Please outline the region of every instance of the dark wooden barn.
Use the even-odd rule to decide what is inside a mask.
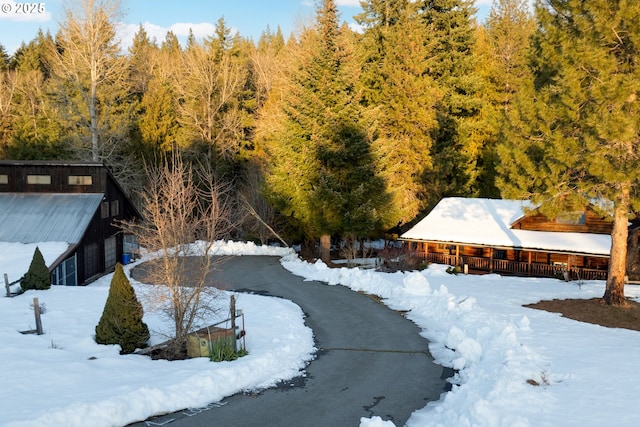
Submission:
[[[105,273],[112,271],[116,263],[126,258],[132,244],[131,236],[125,236],[117,226],[117,221],[139,219],[140,214],[105,165],[99,163],[81,162],[27,161],[0,161],[0,242],[38,243],[43,242],[65,242],[69,247],[49,267],[52,274],[52,283],[60,285],[76,285],[85,284]]]

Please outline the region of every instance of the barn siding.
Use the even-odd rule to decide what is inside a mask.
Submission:
[[[105,240],[116,237],[116,261],[121,261],[123,252],[123,235],[116,225],[118,221],[140,218],[139,213],[105,166],[99,163],[20,161],[0,161],[0,176],[5,175],[7,179],[0,180],[0,192],[13,193],[84,193],[103,194],[103,201],[108,207],[108,215],[103,217],[101,204],[97,209],[84,232],[76,247],[75,252],[68,254],[67,258],[77,255],[77,274],[79,284],[85,283],[97,274],[102,274],[112,267],[105,265]],[[51,184],[29,184],[26,177],[30,175],[47,175],[51,177]],[[68,176],[91,176],[91,185],[70,185]],[[60,259],[57,264],[50,266],[52,270],[64,260]],[[117,205],[117,213],[113,210]],[[91,253],[90,260],[86,257]]]

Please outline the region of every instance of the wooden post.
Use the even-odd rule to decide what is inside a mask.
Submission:
[[[493,260],[494,252],[492,247],[489,248],[490,252],[489,269],[489,273],[493,273]]]
[[[459,245],[456,244],[455,261],[455,266],[458,266],[459,264]]]
[[[232,294],[230,298],[230,309],[231,323],[232,335],[233,351],[235,352],[237,351],[236,342],[236,313],[235,300],[235,296]]]
[[[11,296],[10,285],[9,286],[8,276],[5,272],[4,274],[4,278],[6,291],[6,296],[9,297]]]
[[[43,334],[41,318],[40,309],[39,305],[38,298],[34,298],[33,301],[34,312],[36,325],[36,329],[37,335],[41,335]]]
[[[527,267],[529,277],[531,274],[532,255],[532,254],[531,250],[530,252],[529,250],[528,257],[528,265]]]

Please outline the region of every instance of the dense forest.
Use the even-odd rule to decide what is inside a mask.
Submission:
[[[239,237],[265,241],[279,235],[290,241],[315,241],[337,235],[348,242],[397,231],[421,216],[444,196],[519,197],[540,202],[549,214],[601,197],[613,201],[615,222],[623,225],[638,208],[637,189],[640,76],[640,5],[625,1],[537,0],[532,14],[526,0],[495,0],[485,22],[477,23],[472,0],[365,0],[356,21],[364,31],[355,32],[341,22],[334,0],[319,0],[314,23],[289,35],[267,27],[257,42],[233,33],[221,17],[213,34],[199,42],[191,35],[183,47],[171,31],[158,44],[140,27],[128,52],[120,51],[114,28],[119,12],[112,1],[80,1],[68,8],[57,35],[40,32],[10,56],[0,44],[0,158],[90,160],[107,163],[133,198],[144,189],[145,169],[175,155],[211,167],[218,181],[231,185],[237,198]]]

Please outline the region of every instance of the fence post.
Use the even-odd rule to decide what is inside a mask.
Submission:
[[[234,354],[237,350],[236,335],[236,313],[235,300],[235,296],[232,294],[230,298],[230,312],[231,322],[232,336],[233,348]]]
[[[42,326],[40,309],[39,305],[38,298],[34,298],[33,301],[34,312],[35,316],[36,328],[37,335],[42,335],[43,333]]]
[[[9,297],[11,296],[11,292],[7,273],[4,273],[4,277],[6,293],[6,296]]]

